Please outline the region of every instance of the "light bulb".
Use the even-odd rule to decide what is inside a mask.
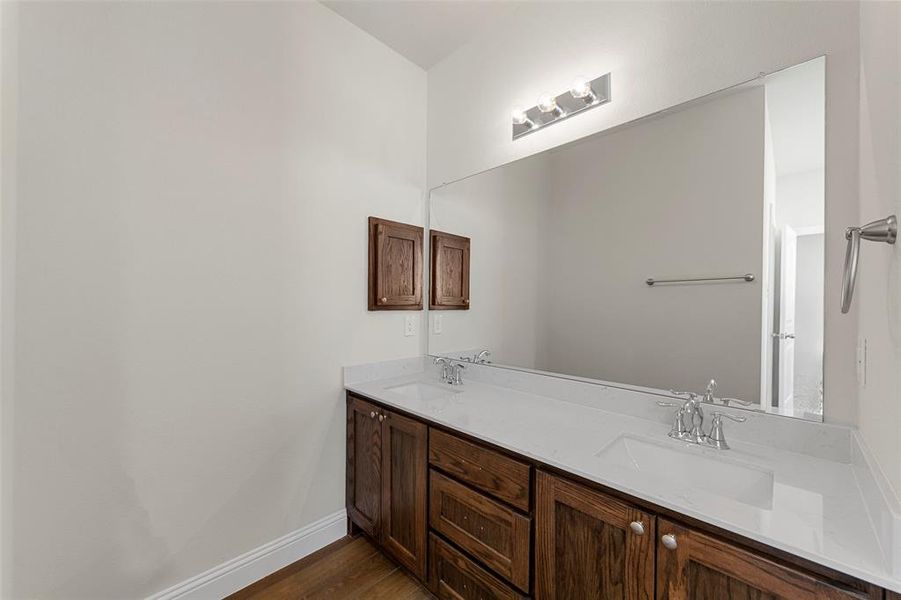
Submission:
[[[537,129],[537,124],[530,119],[526,111],[519,107],[515,107],[511,112],[511,117],[514,124],[519,125],[525,125],[532,129]]]
[[[554,112],[558,109],[555,98],[548,93],[543,93],[539,98],[537,103],[538,107],[541,111],[545,113]]]
[[[591,93],[591,86],[589,81],[583,77],[579,77],[574,80],[571,86],[570,93],[575,98],[583,98]]]
[[[572,82],[570,93],[574,98],[583,100],[587,104],[591,104],[597,101],[597,97],[591,86],[591,82],[585,78],[579,77]]]
[[[525,124],[529,119],[525,111],[520,107],[516,107],[512,110],[511,115],[513,123],[518,124]]]

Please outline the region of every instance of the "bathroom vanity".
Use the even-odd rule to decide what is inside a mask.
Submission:
[[[887,567],[852,471],[839,461],[733,440],[733,450],[696,447],[667,438],[667,424],[616,412],[616,404],[562,401],[471,377],[496,378],[491,367],[471,365],[464,386],[441,384],[433,368],[421,373],[347,384],[347,510],[352,528],[362,530],[441,598],[624,598],[697,599],[701,598],[874,599],[887,597],[881,582],[900,586]],[[799,503],[818,495],[823,505],[819,515]],[[829,427],[798,422],[803,427]],[[522,373],[524,379],[542,376]]]
[[[350,521],[442,598],[634,599],[896,599],[901,585],[901,507],[855,429],[822,423],[826,414],[846,401],[835,366],[825,365],[826,281],[825,160],[826,57],[819,57],[584,138],[429,190],[428,227],[440,259],[431,260],[427,358],[347,369],[347,508]]]

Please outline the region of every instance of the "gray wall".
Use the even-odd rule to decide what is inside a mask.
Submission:
[[[762,252],[764,105],[763,86],[732,94],[551,153],[553,194],[548,203],[545,280],[546,305],[542,364],[549,370],[662,389],[701,390],[709,378],[717,378],[721,394],[757,402],[760,388],[761,298],[760,283],[646,286],[645,279],[759,273]]]

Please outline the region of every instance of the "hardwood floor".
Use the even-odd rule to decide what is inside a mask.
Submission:
[[[228,600],[256,600],[319,599],[339,600],[348,599],[384,600],[424,600],[434,598],[424,587],[384,555],[364,536],[348,536],[313,554],[229,596]]]

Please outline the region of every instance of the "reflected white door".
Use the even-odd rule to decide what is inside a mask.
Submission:
[[[780,412],[784,414],[791,414],[793,407],[794,386],[795,330],[797,264],[797,232],[788,225],[782,227],[781,240],[779,318],[779,329],[775,337],[779,345],[778,386],[778,400]]]

